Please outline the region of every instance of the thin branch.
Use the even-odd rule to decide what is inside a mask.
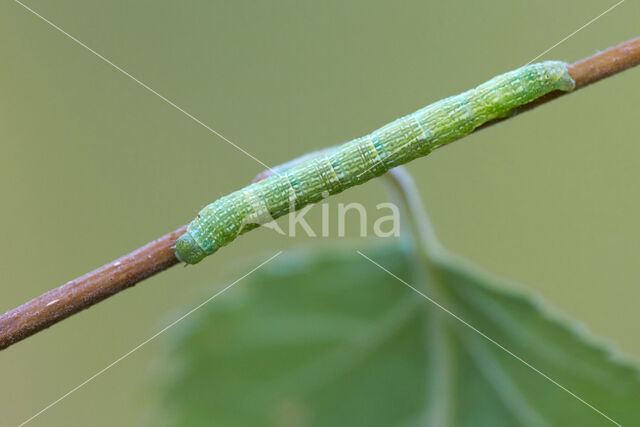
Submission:
[[[0,349],[3,349],[60,321],[109,297],[141,281],[178,263],[172,248],[177,238],[187,230],[185,225],[114,261],[56,288],[51,290],[28,302],[0,316]]]
[[[5,348],[111,296],[141,281],[178,263],[175,257],[173,247],[177,238],[186,231],[184,226],[116,260],[44,294],[0,316],[0,350]],[[581,60],[569,66],[569,72],[576,83],[576,90],[632,67],[640,63],[640,38],[635,38],[592,56]],[[521,113],[570,92],[553,92],[517,109],[516,113]],[[486,123],[480,129],[506,119],[502,119]]]

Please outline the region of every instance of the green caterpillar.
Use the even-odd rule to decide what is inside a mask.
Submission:
[[[323,198],[368,181],[383,174],[390,169],[426,155],[441,146],[466,135],[485,122],[507,116],[517,107],[555,90],[571,91],[575,85],[564,62],[548,61],[526,66],[495,77],[473,89],[439,101],[384,126],[368,135],[348,142],[318,156],[304,156],[301,161],[287,164],[274,170],[274,174],[207,205],[189,225],[186,232],[176,243],[176,258],[190,264],[196,264],[243,233]]]

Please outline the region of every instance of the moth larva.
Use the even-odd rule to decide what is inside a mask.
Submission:
[[[215,201],[202,209],[176,243],[176,257],[189,264],[197,263],[243,233],[323,198],[328,194],[334,194],[384,174],[387,170],[428,154],[435,149],[467,134],[487,121],[507,116],[515,108],[555,90],[571,91],[575,84],[568,72],[566,63],[554,60],[525,66],[498,76],[464,93],[441,100],[386,125],[368,135],[343,144],[326,154],[307,157],[303,161],[277,168],[275,174]]]

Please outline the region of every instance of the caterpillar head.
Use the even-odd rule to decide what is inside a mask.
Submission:
[[[175,255],[179,260],[188,264],[195,264],[199,262],[207,256],[205,252],[197,243],[188,231],[180,237],[176,242],[176,248]]]

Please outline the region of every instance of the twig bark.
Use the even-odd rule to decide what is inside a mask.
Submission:
[[[141,281],[178,263],[175,257],[173,247],[177,238],[186,231],[184,226],[116,260],[48,292],[0,316],[0,350],[5,348],[111,296]],[[632,67],[640,63],[640,38],[636,38],[569,65],[569,72],[576,82],[576,90]],[[523,112],[570,92],[556,91],[519,108],[516,113]],[[479,129],[497,123],[505,118],[484,124]]]

